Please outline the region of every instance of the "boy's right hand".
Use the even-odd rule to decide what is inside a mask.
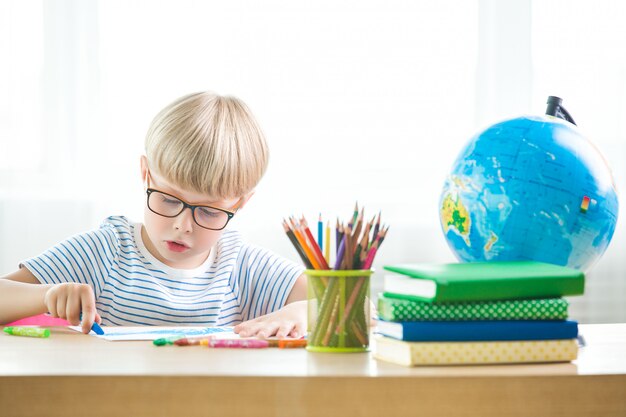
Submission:
[[[65,319],[75,326],[81,324],[81,313],[82,315],[82,332],[88,335],[94,322],[101,323],[101,318],[96,310],[94,293],[92,287],[86,284],[70,283],[63,283],[52,286],[46,293],[44,300],[46,306],[50,314],[54,317]]]

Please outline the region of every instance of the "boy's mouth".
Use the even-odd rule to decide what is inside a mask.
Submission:
[[[166,241],[167,246],[170,251],[176,252],[178,253],[183,252],[189,249],[189,247],[185,245],[185,244],[181,242],[171,241]]]

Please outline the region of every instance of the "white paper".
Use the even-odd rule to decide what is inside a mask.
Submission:
[[[172,338],[199,337],[211,335],[215,335],[221,338],[227,338],[238,337],[233,331],[233,327],[166,327],[144,326],[128,327],[130,326],[102,326],[105,335],[97,335],[92,331],[89,335],[112,341],[152,340],[163,338]],[[81,326],[69,326],[70,329],[80,332],[82,332]]]

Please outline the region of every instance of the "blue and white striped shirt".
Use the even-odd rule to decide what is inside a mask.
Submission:
[[[60,243],[38,256],[22,262],[42,283],[50,284],[68,282],[89,284],[94,290],[97,309],[105,325],[181,325],[228,326],[278,310],[284,305],[296,280],[303,271],[303,267],[282,258],[269,251],[244,243],[239,232],[225,231],[204,264],[193,270],[173,269],[154,258],[144,246],[141,236],[141,224],[136,224],[121,216],[112,216],[105,220],[99,229],[74,236]]]

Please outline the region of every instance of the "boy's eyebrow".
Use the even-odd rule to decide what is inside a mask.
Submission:
[[[232,204],[228,204],[222,200],[213,200],[207,203],[203,200],[196,201],[183,198],[177,190],[172,190],[168,185],[165,190],[160,188],[158,191],[162,191],[169,194],[173,195],[173,196],[190,204],[198,206],[207,206],[231,211],[232,207],[236,206],[239,200]]]
[[[236,208],[241,199],[239,197],[233,204],[229,205],[223,200],[220,201],[225,204],[218,204],[220,200],[216,201],[214,200],[211,202],[207,203],[203,201],[201,202],[192,201],[181,197],[181,193],[174,189],[168,184],[162,184],[166,189],[161,188],[161,186],[157,184],[152,174],[149,174],[155,186],[159,187],[159,191],[162,191],[172,195],[190,204],[195,205],[200,205],[223,209],[231,212],[234,206]]]
[[[207,203],[203,200],[200,202],[192,201],[182,197],[179,190],[173,189],[170,185],[164,184],[156,184],[156,180],[155,182],[153,177],[152,179],[154,183],[154,186],[158,187],[158,191],[161,191],[174,196],[191,204],[196,205],[219,206],[213,202]]]
[[[197,200],[193,199],[193,200],[181,197],[179,191],[178,193],[175,189],[174,191],[169,191],[167,192],[186,202],[193,205],[212,206],[210,207],[222,208],[223,204],[219,204],[219,201],[212,200],[210,201],[202,199],[203,200]]]

